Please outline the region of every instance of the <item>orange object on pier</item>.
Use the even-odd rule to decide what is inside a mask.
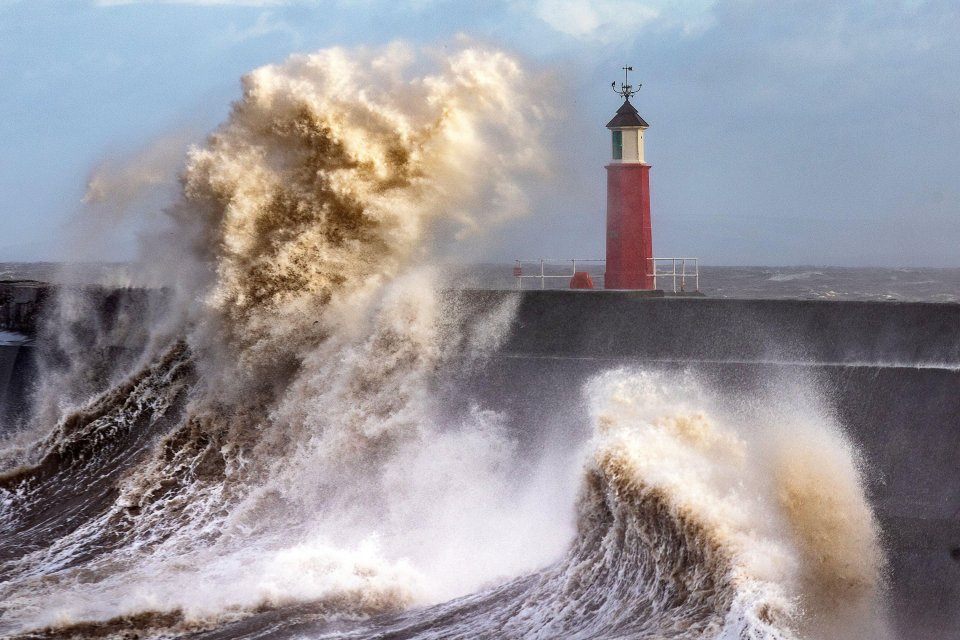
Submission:
[[[570,289],[593,289],[594,285],[593,281],[589,273],[584,271],[578,271],[573,274],[569,284]]]

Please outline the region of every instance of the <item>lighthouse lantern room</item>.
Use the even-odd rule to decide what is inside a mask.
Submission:
[[[628,82],[628,73],[633,67],[623,67],[625,78],[619,90],[613,82],[613,90],[625,100],[606,127],[611,131],[612,151],[611,161],[607,166],[607,221],[605,289],[654,289],[654,269],[650,209],[649,176],[650,165],[644,162],[644,133],[649,126],[630,101],[641,85],[634,89]]]

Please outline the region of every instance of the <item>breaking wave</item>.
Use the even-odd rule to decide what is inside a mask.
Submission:
[[[757,406],[739,407],[687,376],[619,369],[596,376],[582,388],[588,423],[563,443],[538,441],[471,386],[472,374],[488,366],[511,328],[518,297],[452,293],[429,263],[443,257],[435,248],[465,242],[526,207],[518,180],[538,171],[542,152],[531,145],[548,112],[533,78],[507,53],[468,45],[446,58],[396,43],[380,50],[329,50],[253,71],[228,121],[188,157],[181,200],[169,210],[168,223],[145,242],[142,282],[168,288],[94,327],[89,291],[63,291],[50,319],[31,429],[8,442],[0,457],[0,634],[69,637],[211,635],[344,637],[715,638],[882,637],[884,565],[876,524],[864,497],[857,454],[825,413],[776,414]]]

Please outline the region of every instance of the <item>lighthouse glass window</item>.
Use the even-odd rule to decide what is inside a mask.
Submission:
[[[622,131],[618,130],[614,130],[612,133],[612,156],[614,160],[622,160],[623,154],[623,142]]]

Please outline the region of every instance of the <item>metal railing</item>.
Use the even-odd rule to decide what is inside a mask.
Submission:
[[[565,260],[540,258],[536,260],[516,260],[513,269],[513,273],[518,290],[523,288],[523,279],[540,279],[540,289],[545,289],[545,282],[550,279],[564,279],[569,281],[577,271],[577,265],[592,264],[604,264],[606,260],[598,259],[571,259]],[[546,273],[547,266],[554,267],[567,264],[571,265],[570,271],[558,274],[554,273]],[[523,275],[523,265],[534,265],[539,272],[532,275]]]
[[[658,279],[672,279],[672,287],[673,293],[684,292],[688,291],[687,286],[687,279],[691,278],[693,282],[693,292],[699,291],[699,271],[697,258],[651,258],[654,289],[666,288],[658,285]],[[661,270],[660,264],[669,265],[669,271]]]
[[[523,280],[540,280],[540,289],[545,289],[547,281],[553,279],[571,279],[578,270],[578,265],[605,265],[605,259],[571,259],[565,260],[540,258],[535,260],[516,260],[513,269],[517,289],[523,289]],[[673,293],[699,291],[699,270],[697,258],[681,258],[651,258],[651,273],[654,289],[666,288],[662,286],[664,279],[671,284]],[[533,265],[535,273],[524,275],[524,265]],[[689,288],[689,280],[692,280],[693,288]],[[563,265],[570,265],[569,272]],[[551,273],[547,273],[550,266]],[[562,269],[561,273],[555,272]]]

